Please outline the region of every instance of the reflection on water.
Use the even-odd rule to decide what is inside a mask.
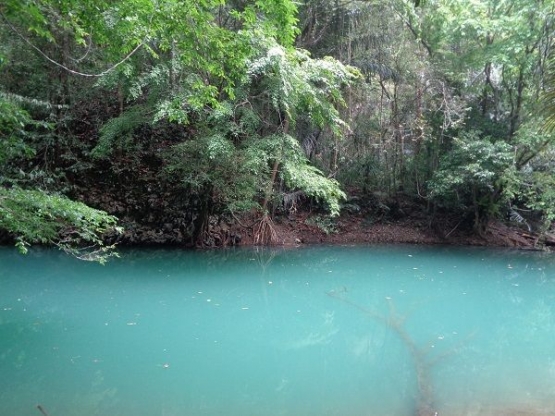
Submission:
[[[182,252],[175,250],[126,251],[123,258],[104,266],[76,261],[56,251],[38,250],[23,258],[12,249],[0,249],[0,414],[29,416],[152,415],[338,415],[555,415],[555,261],[548,254],[468,248],[380,247],[311,247],[292,250],[242,249],[203,252]]]

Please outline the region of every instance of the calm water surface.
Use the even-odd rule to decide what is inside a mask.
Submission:
[[[54,250],[37,250],[24,257],[10,248],[0,248],[0,415],[41,416],[38,403],[49,416],[137,416],[182,415],[193,416],[354,415],[403,416],[423,414],[456,415],[546,415],[555,409],[555,255],[501,250],[378,246],[374,247],[312,247],[288,250],[246,249],[199,252],[161,250],[123,251],[123,257],[104,266],[78,261]]]

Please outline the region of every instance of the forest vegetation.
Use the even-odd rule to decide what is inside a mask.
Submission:
[[[16,244],[23,252],[32,244],[55,245],[85,259],[103,259],[113,253],[113,243],[170,244],[189,246],[238,244],[237,224],[251,229],[253,242],[260,244],[276,243],[275,222],[303,211],[312,213],[307,220],[329,231],[339,215],[359,215],[369,222],[398,219],[415,210],[426,217],[426,226],[446,235],[457,229],[468,229],[480,237],[494,221],[509,221],[538,238],[551,230],[555,216],[555,2],[543,0],[167,0],[3,0],[0,4],[0,240]]]

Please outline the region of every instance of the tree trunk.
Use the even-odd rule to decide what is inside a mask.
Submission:
[[[280,164],[280,158],[276,157],[271,173],[271,177],[265,192],[265,194],[262,206],[262,210],[264,215],[268,215],[268,205],[273,193],[273,190]],[[289,120],[285,119],[283,126],[283,133],[287,135],[289,128]]]

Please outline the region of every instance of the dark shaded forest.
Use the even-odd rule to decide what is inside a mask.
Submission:
[[[436,0],[347,1],[339,0],[271,1],[179,0],[4,0],[0,6],[0,238],[24,251],[32,244],[55,245],[85,259],[103,259],[113,253],[114,244],[171,244],[190,247],[234,245],[246,241],[256,244],[277,244],[279,225],[286,221],[336,234],[338,218],[356,217],[356,224],[405,221],[445,238],[459,230],[479,237],[509,225],[535,245],[549,242],[555,214],[555,60],[553,51],[555,4],[541,0],[486,0],[479,2]]]

